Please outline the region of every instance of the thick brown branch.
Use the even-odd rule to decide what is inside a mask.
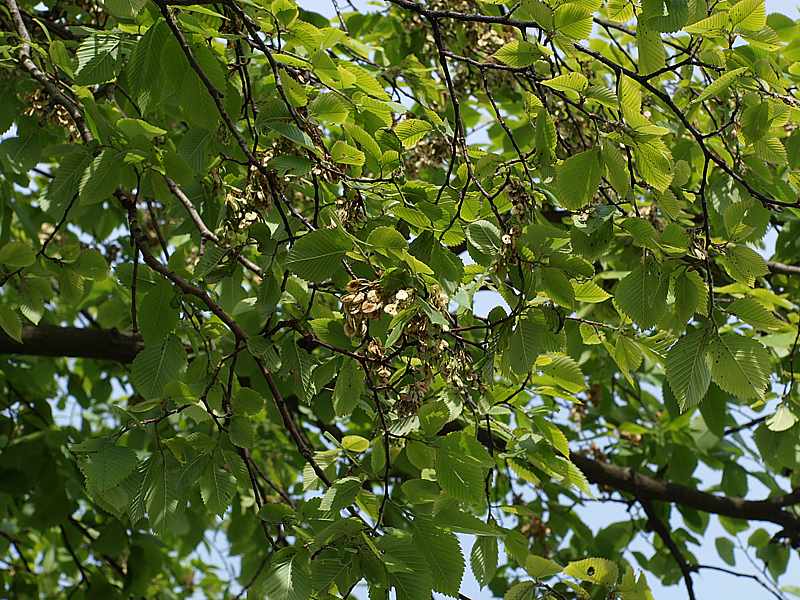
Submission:
[[[573,453],[570,458],[581,470],[592,483],[607,486],[615,490],[632,494],[639,500],[652,500],[677,504],[693,508],[704,512],[742,519],[771,522],[780,525],[784,528],[782,534],[793,540],[800,538],[800,519],[782,508],[787,505],[787,499],[797,500],[794,494],[760,500],[747,500],[736,497],[721,496],[701,491],[691,487],[658,479],[635,472],[631,469],[608,463],[602,463],[580,454]]]
[[[143,347],[141,338],[114,330],[91,328],[61,327],[46,325],[41,325],[36,327],[30,326],[23,327],[21,343],[0,332],[0,354],[10,354],[40,356],[86,358],[115,361],[122,363],[130,363]]]
[[[789,275],[800,275],[800,266],[794,265],[790,265],[778,262],[772,261],[767,261],[767,265],[770,270],[774,273],[784,274]]]

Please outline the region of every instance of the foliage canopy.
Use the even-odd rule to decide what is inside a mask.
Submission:
[[[486,594],[509,599],[652,598],[646,578],[683,586],[694,599],[693,578],[712,567],[740,575],[745,554],[765,570],[749,576],[775,597],[800,536],[798,300],[800,245],[800,23],[765,11],[764,0],[565,0],[385,2],[363,12],[350,7],[330,19],[290,0],[43,0],[4,0],[0,17],[0,240],[0,586],[5,597],[168,598],[242,596],[280,600],[346,598],[359,583],[373,599],[426,600],[435,592],[458,598],[467,562]],[[577,509],[596,501],[626,506],[630,517],[592,532]],[[701,565],[694,554],[714,517],[726,531],[714,541],[721,562]],[[209,548],[221,539],[222,558]]]

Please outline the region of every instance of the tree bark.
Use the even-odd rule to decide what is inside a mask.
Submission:
[[[21,343],[0,332],[0,354],[11,354],[37,356],[87,358],[113,361],[123,363],[130,363],[144,346],[140,337],[127,334],[114,330],[41,325],[23,327]]]

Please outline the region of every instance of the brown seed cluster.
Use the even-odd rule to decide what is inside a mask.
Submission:
[[[521,224],[527,223],[532,210],[535,204],[534,199],[520,180],[516,178],[512,178],[506,188],[506,192],[512,205],[511,213],[513,218]]]
[[[424,371],[417,374],[420,376],[402,390],[393,408],[400,418],[416,415],[424,400],[425,396],[429,390],[432,377],[431,369],[426,365],[421,365],[417,371]]]
[[[540,542],[542,542],[551,535],[551,530],[543,521],[539,516],[533,516],[529,522],[522,524],[519,532],[529,538],[532,538]]]
[[[338,220],[346,230],[352,231],[365,219],[366,215],[364,204],[360,194],[352,191],[350,191],[347,195],[339,197],[336,201],[336,211]]]
[[[51,102],[48,94],[43,89],[37,89],[26,98],[28,106],[23,112],[24,115],[31,117],[36,116],[43,125],[46,121],[54,125],[67,131],[71,140],[77,139],[78,135],[77,129],[68,111],[62,105]]]
[[[384,305],[380,283],[358,278],[350,281],[347,285],[347,293],[341,299],[345,320],[344,329],[346,334],[351,337],[362,337],[366,335],[368,330],[368,321],[379,318]]]
[[[260,172],[255,166],[251,165],[247,184],[244,190],[244,196],[251,205],[259,209],[268,210],[271,205],[271,195],[269,192],[273,184],[277,184],[281,183],[276,176],[273,181]]]
[[[444,136],[440,135],[426,136],[416,144],[406,156],[404,164],[407,175],[411,177],[416,177],[423,171],[428,168],[440,166],[450,159],[452,152],[451,141]]]
[[[227,210],[227,214],[225,238],[233,242],[236,234],[249,227],[259,220],[259,214],[248,203],[247,198],[241,195],[241,191],[232,187],[226,195],[225,202]]]
[[[416,349],[416,359],[401,367],[403,376],[391,386],[396,395],[393,411],[400,417],[415,415],[433,388],[435,376],[440,375],[447,385],[465,394],[480,385],[479,374],[475,371],[470,354],[457,342],[453,345],[442,337],[442,328],[432,322],[425,313],[419,311],[405,324],[402,335],[403,343]],[[393,316],[414,305],[417,292],[412,288],[402,288],[392,293],[382,290],[379,283],[363,279],[352,279],[347,286],[347,292],[341,299],[345,320],[344,328],[346,334],[352,337],[363,337],[367,335],[369,320],[376,319],[383,313]],[[385,350],[377,339],[369,339],[365,351],[373,366],[372,373],[381,386],[388,386],[396,371],[385,360]],[[438,286],[433,286],[425,300],[440,312],[447,312],[449,301],[447,294]]]

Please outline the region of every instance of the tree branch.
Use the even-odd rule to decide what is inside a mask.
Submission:
[[[646,500],[639,500],[640,504],[644,510],[648,518],[648,522],[650,526],[661,539],[664,544],[673,556],[682,574],[685,584],[689,600],[696,600],[696,596],[694,591],[692,577],[692,569],[681,552],[671,535],[666,525],[659,517],[650,501]]]
[[[785,529],[779,535],[795,541],[800,540],[800,519],[782,508],[789,502],[797,499],[794,493],[762,500],[748,500],[736,497],[721,496],[705,492],[683,485],[654,478],[614,464],[600,462],[580,454],[571,453],[570,459],[586,476],[592,483],[608,486],[616,490],[632,494],[640,501],[653,500],[678,504],[706,512],[735,518],[770,522],[780,525]]]
[[[67,357],[108,360],[129,364],[143,347],[143,342],[140,337],[120,332],[114,329],[81,328],[40,325],[40,326],[23,326],[21,343],[0,332],[0,354],[12,354],[34,356]]]
[[[778,262],[772,261],[767,261],[767,265],[770,270],[774,273],[784,274],[789,275],[800,275],[800,266],[794,265],[790,265]]]

